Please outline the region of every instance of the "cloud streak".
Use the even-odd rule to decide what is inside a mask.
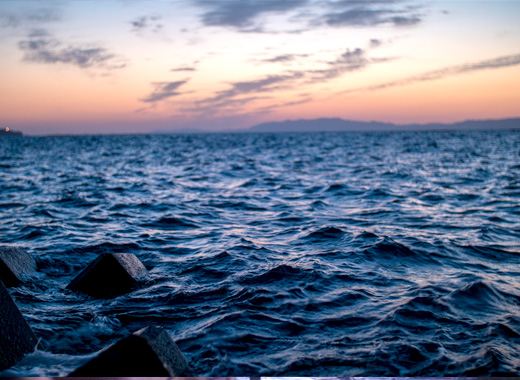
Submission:
[[[245,105],[258,100],[271,101],[272,104],[264,105],[252,112],[269,112],[274,109],[281,107],[303,104],[315,100],[309,94],[305,94],[299,99],[293,101],[272,103],[278,96],[277,92],[298,89],[303,85],[324,82],[349,72],[363,70],[373,64],[390,60],[392,58],[369,58],[366,50],[358,48],[345,50],[334,60],[327,62],[328,67],[322,70],[296,70],[288,71],[284,74],[269,75],[248,81],[231,82],[228,89],[217,92],[214,96],[195,101],[188,107],[184,107],[181,111],[208,116],[224,113],[240,111]],[[447,67],[402,79],[344,91],[338,93],[333,96],[344,94],[371,91],[376,91],[388,88],[408,85],[421,82],[437,80],[452,76],[484,70],[496,69],[513,66],[520,65],[520,53],[496,58]],[[187,81],[161,82],[155,83],[158,88],[145,101],[153,102],[182,94],[176,90]]]
[[[299,33],[313,29],[317,26],[340,27],[371,27],[383,25],[388,25],[396,27],[416,25],[422,21],[423,17],[421,10],[425,5],[416,0],[298,0],[197,0],[194,4],[204,10],[201,16],[201,23],[206,26],[214,26],[229,27],[241,32],[268,33],[264,28],[265,16],[271,14],[285,14],[291,11],[299,11],[298,15],[287,20],[305,25],[295,31]]]
[[[157,22],[162,18],[159,16],[142,16],[130,22],[132,27],[132,31],[138,33],[146,30],[150,30],[155,33],[159,32],[163,27],[162,23]]]
[[[261,60],[260,62],[267,63],[271,63],[290,62],[300,57],[306,57],[309,55],[307,54],[282,54],[284,55],[279,55],[269,58]]]
[[[8,27],[15,28],[21,26],[33,26],[37,24],[51,23],[61,21],[62,17],[61,11],[56,8],[35,8],[37,9],[32,9],[22,12],[2,12],[0,15],[0,27]]]
[[[200,100],[197,104],[197,108],[204,107],[211,107],[216,108],[239,104],[243,105],[244,104],[261,98],[256,96],[245,98],[239,98],[245,95],[265,93],[292,87],[291,82],[303,76],[303,74],[299,72],[295,72],[283,75],[270,75],[256,80],[235,82],[231,84],[231,88],[223,91],[217,92],[216,96]]]
[[[199,0],[195,3],[205,10],[201,19],[204,25],[209,26],[220,26],[233,28],[243,32],[255,31],[259,32],[263,29],[256,23],[256,19],[266,14],[283,13],[301,7],[307,3],[307,0],[285,0],[281,1],[277,0],[264,1],[254,0]]]
[[[375,91],[395,87],[404,86],[417,83],[442,79],[446,77],[459,75],[483,70],[496,69],[513,66],[520,65],[520,54],[516,54],[512,55],[504,56],[492,59],[452,66],[431,71],[399,80],[387,82],[365,87],[343,91],[336,95],[351,93],[370,91]]]
[[[33,29],[29,34],[29,39],[18,41],[18,48],[24,52],[23,60],[27,62],[49,64],[66,64],[79,67],[83,69],[90,68],[99,68],[111,70],[125,67],[126,65],[121,58],[101,47],[84,45],[73,45],[63,46],[63,43],[52,37],[43,29]]]
[[[174,68],[169,71],[174,72],[192,72],[196,71],[196,69],[195,67],[187,66],[182,66],[180,67]]]
[[[333,61],[327,62],[328,67],[321,70],[291,70],[287,74],[271,75],[256,80],[231,83],[232,87],[228,90],[219,92],[215,100],[234,97],[246,93],[252,93],[265,92],[283,89],[293,87],[297,80],[308,78],[312,82],[325,81],[339,76],[347,72],[364,69],[371,64],[384,61],[389,59],[371,59],[367,57],[367,51],[359,48],[353,50],[347,49],[342,53]],[[273,57],[270,61],[275,62],[291,60],[298,55],[288,55]]]
[[[233,82],[230,83],[230,88],[218,92],[213,96],[197,101],[194,107],[187,108],[185,111],[197,112],[205,109],[205,112],[214,113],[227,108],[241,106],[260,99],[267,99],[274,93],[281,91],[296,89],[303,85],[308,85],[321,82],[325,82],[342,75],[346,73],[365,69],[370,65],[388,60],[387,58],[372,59],[367,56],[367,50],[357,48],[352,50],[347,49],[340,53],[334,61],[325,62],[326,68],[319,70],[290,70],[280,74],[267,75],[254,80]],[[311,101],[312,97],[308,96],[304,99],[294,102],[280,103],[267,106],[261,109],[269,110],[274,108],[299,104]],[[272,62],[285,62],[291,60],[300,55],[292,54],[275,56],[267,61]],[[259,94],[268,94],[260,98]]]
[[[293,86],[292,82],[304,76],[300,71],[283,75],[269,75],[259,79],[248,81],[243,81],[231,83],[230,89],[217,92],[215,96],[202,99],[194,103],[192,107],[188,107],[183,110],[186,112],[201,112],[206,115],[214,115],[233,108],[235,109],[240,108],[254,101],[271,99],[270,95],[258,96],[261,94],[289,88]]]
[[[151,94],[144,98],[140,99],[141,101],[149,103],[154,103],[165,99],[183,94],[183,93],[177,91],[178,88],[188,82],[188,78],[186,80],[170,82],[155,82],[151,83],[155,86],[155,90]]]
[[[287,107],[291,106],[304,104],[312,101],[314,99],[306,94],[302,99],[283,103],[279,104],[279,103],[269,105],[261,108],[259,111],[266,112],[270,112],[271,110],[283,107]]]
[[[422,21],[422,16],[418,11],[421,7],[413,2],[414,5],[407,5],[411,1],[401,0],[343,0],[339,1],[332,1],[328,4],[333,10],[326,13],[320,17],[320,21],[328,26],[339,27],[366,27],[383,25],[402,26],[415,25]]]
[[[317,82],[333,79],[347,72],[357,71],[366,68],[372,61],[367,56],[365,50],[358,48],[352,50],[348,49],[343,53],[334,61],[328,62],[329,67],[321,70],[314,70],[308,71],[311,76],[310,83]]]

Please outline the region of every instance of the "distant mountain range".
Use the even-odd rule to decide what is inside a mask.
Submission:
[[[516,118],[493,120],[470,120],[448,124],[437,123],[421,124],[398,124],[378,122],[375,121],[369,122],[346,120],[338,118],[320,118],[316,119],[289,120],[278,122],[269,122],[256,125],[249,128],[245,132],[312,132],[357,131],[395,131],[426,130],[467,130],[474,129],[478,130],[511,129],[520,129],[520,118]]]

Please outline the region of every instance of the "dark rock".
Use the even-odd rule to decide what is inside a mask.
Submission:
[[[0,247],[0,279],[6,287],[10,287],[18,285],[22,282],[25,276],[36,270],[36,263],[32,257],[27,253],[25,249],[17,247]]]
[[[0,370],[7,369],[23,358],[25,354],[33,352],[37,344],[38,340],[24,318],[2,282],[0,280]]]
[[[186,372],[188,365],[182,353],[167,331],[161,327],[149,326],[130,335],[103,350],[94,358],[73,372],[68,376],[99,377],[119,377],[176,376],[180,376]]]
[[[130,292],[130,291],[139,287],[142,279],[147,271],[144,266],[134,254],[124,253],[107,253],[99,256],[86,267],[66,288],[87,294],[97,298],[107,298]]]

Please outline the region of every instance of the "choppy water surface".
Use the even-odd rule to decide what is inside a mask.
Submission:
[[[357,376],[493,376],[520,373],[520,131],[493,132],[446,132],[188,135],[164,136],[29,137],[0,139],[0,244],[25,246],[38,263],[39,271],[29,283],[9,290],[41,342],[41,348],[3,375],[65,375],[113,341],[150,324],[162,325],[174,337],[196,375]],[[141,290],[109,300],[97,300],[63,289],[81,269],[102,252],[134,252],[149,270],[149,280]]]

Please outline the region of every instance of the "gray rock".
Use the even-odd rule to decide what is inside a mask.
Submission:
[[[23,358],[28,353],[33,352],[37,344],[38,340],[13,300],[1,280],[0,282],[0,370],[7,369]]]
[[[134,254],[124,253],[107,253],[99,256],[93,261],[74,279],[70,283],[66,288],[87,294],[97,298],[108,298],[129,292],[134,289],[138,288],[147,271],[144,266]]]
[[[94,358],[73,372],[68,376],[97,377],[144,377],[153,376],[157,377],[168,376],[181,376],[187,371],[188,365],[182,353],[167,331],[161,327],[149,326],[130,335],[103,350]]]
[[[23,282],[24,277],[36,270],[36,263],[32,257],[27,253],[25,249],[17,247],[0,247],[0,279],[6,287],[16,286]]]

